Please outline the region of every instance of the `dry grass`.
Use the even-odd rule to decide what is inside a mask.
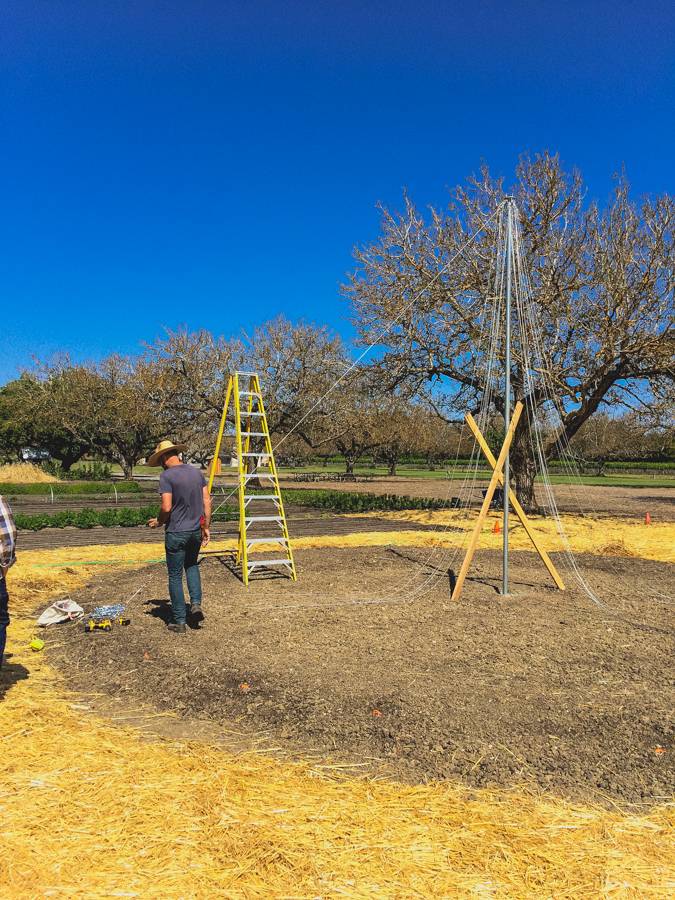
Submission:
[[[0,465],[0,482],[4,483],[6,482],[27,484],[30,483],[54,483],[60,480],[46,473],[40,466],[29,463],[14,463],[10,464]]]
[[[576,899],[671,898],[675,892],[675,803],[639,817],[524,795],[464,790],[437,784],[414,787],[379,782],[335,779],[342,770],[316,764],[281,763],[250,753],[235,758],[207,744],[146,742],[139,734],[94,717],[84,709],[91,702],[69,692],[67,683],[52,670],[47,653],[35,654],[28,650],[33,618],[18,618],[11,626],[8,650],[13,654],[0,683],[14,682],[0,705],[0,824],[3,851],[0,863],[1,900],[46,897],[64,900],[134,897],[162,900],[360,898],[383,900],[478,898]],[[38,565],[67,560],[131,557],[140,565],[158,550],[145,544],[122,547],[72,548],[23,554],[22,565],[11,570],[9,584],[14,610],[49,602],[60,592],[81,586],[98,567],[34,568]]]
[[[572,552],[613,555],[623,555],[616,552],[618,544],[624,551],[624,555],[662,561],[673,561],[675,557],[675,525],[671,523],[658,523],[646,524],[641,520],[607,518],[601,519],[564,515],[559,518]],[[445,524],[461,528],[463,533],[473,530],[474,519],[463,521],[463,513],[455,511],[429,512],[425,511],[359,513],[358,517],[371,517],[438,525],[440,530]],[[432,546],[438,542],[443,546],[458,546],[466,542],[464,534],[450,533],[438,532],[399,532],[394,541],[414,542],[418,546]],[[563,550],[557,522],[551,518],[531,520],[534,530],[547,552],[554,552]],[[498,521],[503,528],[502,515],[492,515],[486,521],[485,530],[479,541],[479,548],[497,549],[502,547],[502,534],[493,534],[494,521]],[[510,519],[509,542],[513,550],[533,549],[524,528],[513,514]]]
[[[630,548],[626,543],[624,539],[618,539],[607,544],[599,549],[598,554],[606,556],[611,556],[625,558],[638,558],[640,555]]]

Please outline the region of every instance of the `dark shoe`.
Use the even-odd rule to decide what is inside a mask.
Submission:
[[[186,623],[170,623],[168,626],[168,630],[177,633],[186,633]]]
[[[204,616],[202,612],[201,604],[191,604],[191,613],[192,619],[196,622],[200,622],[204,620]]]

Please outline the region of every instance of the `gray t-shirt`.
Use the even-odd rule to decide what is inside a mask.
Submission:
[[[159,480],[159,494],[172,493],[172,506],[170,515],[165,528],[166,533],[195,531],[199,529],[201,517],[204,513],[203,496],[203,489],[207,483],[202,473],[196,468],[186,464],[172,466],[161,473]]]

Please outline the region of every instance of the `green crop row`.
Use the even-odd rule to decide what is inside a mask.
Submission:
[[[56,495],[91,494],[115,494],[115,486],[109,483],[94,482],[72,483],[34,483],[26,484],[0,483],[0,494],[7,496],[30,495],[45,495],[50,496],[52,491]],[[116,485],[118,495],[130,493],[137,493],[141,491],[140,485],[136,482],[122,482]]]
[[[78,512],[73,510],[62,511],[53,515],[45,514],[28,515],[19,513],[14,517],[17,529],[36,531],[51,527],[64,528],[69,526],[85,529],[100,525],[106,527],[120,526],[127,527],[146,525],[149,519],[156,517],[159,512],[159,505],[152,505],[138,509],[124,507],[112,509],[84,509]],[[231,507],[225,507],[213,516],[213,521],[228,521],[238,517],[238,511]]]
[[[330,509],[345,513],[356,512],[406,510],[428,510],[441,509],[446,505],[443,500],[386,494],[378,495],[371,493],[344,492],[327,490],[284,490],[281,491],[283,500],[287,502],[310,507]]]

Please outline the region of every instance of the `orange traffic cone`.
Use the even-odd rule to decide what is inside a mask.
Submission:
[[[501,533],[499,522],[500,521],[495,521],[495,524],[493,532],[494,534],[498,534]]]
[[[649,513],[647,513],[645,519],[645,523],[647,524],[651,524],[651,518]]]

